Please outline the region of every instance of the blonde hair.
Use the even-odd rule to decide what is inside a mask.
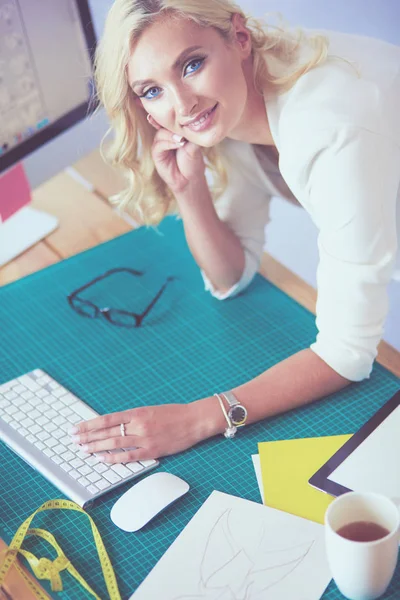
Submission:
[[[278,94],[291,88],[301,76],[324,61],[327,55],[328,42],[324,36],[306,36],[300,29],[293,33],[283,26],[267,25],[263,20],[246,15],[240,7],[231,0],[115,0],[106,19],[104,32],[96,50],[95,63],[95,77],[99,107],[103,106],[111,124],[101,143],[101,152],[104,160],[123,172],[129,186],[110,200],[127,210],[147,225],[156,224],[168,213],[176,210],[173,194],[157,172],[151,154],[155,130],[146,120],[144,111],[135,106],[134,93],[128,84],[127,67],[133,44],[148,26],[162,15],[169,15],[191,19],[201,27],[213,27],[229,42],[232,38],[232,16],[237,13],[242,16],[251,35],[255,86],[261,94],[274,92]],[[206,165],[214,175],[214,184],[211,191],[215,202],[223,192],[227,183],[225,163],[221,143],[211,148],[202,148]],[[305,64],[298,64],[298,51],[304,42],[311,48],[311,56]],[[105,152],[104,145],[108,135],[113,132],[115,136]]]

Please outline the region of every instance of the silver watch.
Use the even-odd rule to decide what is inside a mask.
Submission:
[[[244,426],[247,420],[248,414],[246,408],[242,405],[231,391],[227,391],[222,393],[222,395],[228,403],[229,407],[227,414],[232,423],[235,427],[239,427]]]

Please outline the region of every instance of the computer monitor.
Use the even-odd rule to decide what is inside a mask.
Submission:
[[[93,112],[96,106],[92,74],[96,39],[89,7],[87,0],[0,0],[0,267],[50,233],[57,225],[57,219],[53,216],[28,206],[31,196],[28,182],[21,160]]]

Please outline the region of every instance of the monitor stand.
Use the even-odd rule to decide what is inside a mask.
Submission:
[[[54,216],[40,210],[35,209],[29,206],[31,195],[29,184],[21,163],[0,176],[0,267],[6,264],[51,233],[58,225],[58,219]]]
[[[0,267],[9,262],[45,237],[57,228],[58,224],[58,219],[52,215],[25,205],[4,222],[0,224]]]

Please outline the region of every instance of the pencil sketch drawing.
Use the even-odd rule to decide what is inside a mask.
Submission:
[[[243,521],[240,511],[231,508],[223,511],[210,530],[202,555],[197,586],[198,593],[178,596],[175,600],[264,600],[271,595],[265,593],[272,588],[279,595],[279,585],[290,576],[301,564],[310,552],[315,540],[287,547],[280,547],[279,540],[271,538],[266,529],[265,523],[261,520],[251,524]]]

